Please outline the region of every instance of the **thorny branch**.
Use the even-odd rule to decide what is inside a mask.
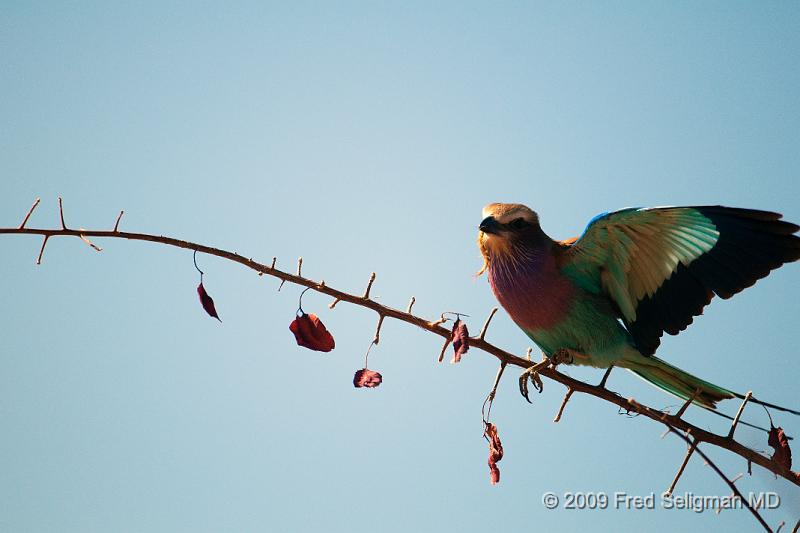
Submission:
[[[444,352],[450,341],[451,332],[443,326],[444,318],[432,321],[410,313],[416,298],[412,298],[405,312],[379,303],[368,297],[375,277],[373,272],[363,295],[352,294],[326,285],[324,281],[318,282],[301,276],[302,259],[298,260],[296,275],[276,268],[276,259],[272,258],[271,264],[263,264],[233,252],[197,243],[160,235],[118,231],[121,211],[112,230],[70,230],[65,226],[62,201],[59,197],[59,212],[62,229],[38,229],[25,227],[32,213],[39,203],[38,198],[28,212],[20,226],[16,228],[0,228],[0,234],[40,235],[44,238],[37,261],[39,265],[48,239],[55,236],[74,236],[86,241],[88,237],[125,239],[152,242],[208,254],[238,263],[259,273],[271,276],[281,280],[281,286],[287,282],[333,297],[330,309],[341,301],[372,310],[380,316],[373,344],[377,344],[381,325],[386,317],[405,322],[445,338]],[[629,413],[634,413],[663,424],[690,444],[690,450],[685,459],[682,469],[693,451],[701,455],[733,489],[738,494],[736,487],[697,447],[702,442],[722,448],[743,458],[750,464],[754,463],[800,487],[800,473],[793,472],[770,458],[734,440],[733,433],[744,406],[753,395],[749,392],[730,429],[729,434],[724,436],[705,430],[682,419],[682,415],[691,402],[689,401],[674,415],[641,404],[605,388],[607,373],[599,385],[585,383],[559,372],[551,366],[544,366],[538,370],[539,374],[567,387],[567,392],[555,421],[559,420],[567,401],[575,393],[583,393],[606,401]],[[470,347],[479,349],[497,358],[501,363],[501,372],[508,364],[527,369],[532,366],[529,348],[527,357],[517,356],[490,343],[484,339],[489,323],[494,314],[493,310],[478,336],[469,339]],[[761,523],[769,529],[760,517],[754,512]],[[673,483],[680,477],[680,472]]]
[[[688,436],[678,431],[668,423],[667,425],[669,430],[690,444],[690,449],[678,474],[670,489],[670,493],[686,465],[693,451],[699,454],[703,459],[728,485],[732,490],[734,495],[736,495],[759,522],[766,531],[772,533],[772,529],[758,512],[751,504],[747,498],[743,496],[736,486],[735,481],[727,477],[720,469],[703,451],[698,448],[698,439],[691,440]]]

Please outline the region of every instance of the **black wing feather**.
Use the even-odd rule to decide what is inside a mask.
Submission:
[[[717,206],[693,207],[713,222],[719,232],[719,239],[712,249],[686,266],[679,264],[672,276],[661,285],[656,292],[640,301],[636,309],[636,320],[626,324],[641,352],[646,355],[653,355],[660,343],[663,331],[674,335],[685,329],[712,299],[715,294],[726,299],[750,286],[783,264],[800,259],[800,239],[795,233],[800,229],[797,225],[781,220],[782,215],[773,212]]]

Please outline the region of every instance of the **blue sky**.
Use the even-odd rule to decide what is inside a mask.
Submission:
[[[495,201],[524,202],[539,212],[544,229],[553,237],[575,236],[596,213],[633,205],[720,204],[776,210],[800,222],[800,38],[800,7],[793,2],[357,3],[62,3],[4,2],[0,14],[0,226],[16,226],[36,196],[43,199],[29,226],[57,225],[56,197],[63,196],[69,226],[110,229],[120,208],[126,210],[122,228],[203,242],[290,269],[302,255],[305,275],[360,293],[372,271],[379,273],[372,294],[385,304],[403,308],[414,294],[417,312],[431,318],[448,309],[468,313],[475,332],[495,302],[484,278],[473,278],[481,260],[474,241],[482,205]],[[0,239],[2,347],[0,351],[0,531],[406,531],[719,529],[750,532],[757,525],[746,511],[547,511],[540,502],[543,492],[661,493],[672,480],[686,447],[650,421],[619,416],[615,408],[590,397],[575,396],[559,425],[551,422],[565,391],[551,382],[530,406],[519,397],[514,372],[502,384],[492,413],[506,450],[500,485],[490,487],[479,411],[497,368],[491,356],[472,350],[458,366],[436,364],[440,338],[389,320],[369,361],[385,378],[379,390],[354,390],[350,381],[374,332],[375,314],[308,293],[303,307],[319,315],[336,337],[337,349],[325,355],[299,349],[288,330],[300,291],[215,258],[198,257],[223,323],[205,317],[196,296],[191,253],[141,242],[106,241],[98,255],[76,239],[50,241],[41,267],[34,266],[39,239],[6,235]],[[659,356],[712,382],[797,407],[796,319],[799,312],[798,265],[788,265],[730,301],[717,301],[681,336],[664,339]],[[745,491],[778,490],[783,506],[765,514],[773,526],[798,517],[797,488],[756,467],[739,485]],[[678,492],[724,496],[728,488],[695,457],[678,485]],[[678,403],[633,376],[613,373],[609,387],[659,408]],[[531,342],[500,312],[486,338],[521,355]],[[747,469],[743,461],[705,449],[731,476]],[[725,422],[694,411],[688,417],[704,427],[726,432]],[[736,435],[758,450],[768,450],[764,436],[741,428]],[[797,418],[777,418],[790,434],[800,434]],[[598,381],[599,372],[569,369],[570,375]],[[765,425],[763,411],[748,408],[746,417]]]

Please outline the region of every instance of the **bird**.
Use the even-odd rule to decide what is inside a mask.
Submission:
[[[800,258],[799,226],[783,220],[780,213],[715,205],[675,207],[629,208],[601,214],[591,219],[580,237],[560,241],[552,239],[542,230],[537,213],[523,204],[492,203],[483,208],[477,242],[484,261],[478,275],[486,273],[493,294],[511,318],[546,356],[542,364],[564,363],[602,368],[624,367],[666,392],[712,410],[719,401],[743,396],[684,371],[655,356],[664,332],[675,335],[687,328],[716,295],[726,300],[769,274],[774,269]],[[523,373],[520,383],[532,376]]]

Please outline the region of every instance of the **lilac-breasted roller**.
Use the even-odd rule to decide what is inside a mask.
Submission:
[[[551,358],[556,355],[570,363],[603,368],[614,366],[627,368],[653,384],[677,396],[713,408],[718,401],[740,395],[693,376],[654,356],[663,332],[674,335],[685,329],[716,294],[725,300],[769,274],[771,270],[800,258],[799,226],[781,220],[782,215],[764,211],[716,206],[632,208],[601,214],[590,221],[581,238],[555,242],[542,231],[537,214],[524,205],[495,203],[485,206],[478,241],[484,264],[493,293],[516,324]]]

